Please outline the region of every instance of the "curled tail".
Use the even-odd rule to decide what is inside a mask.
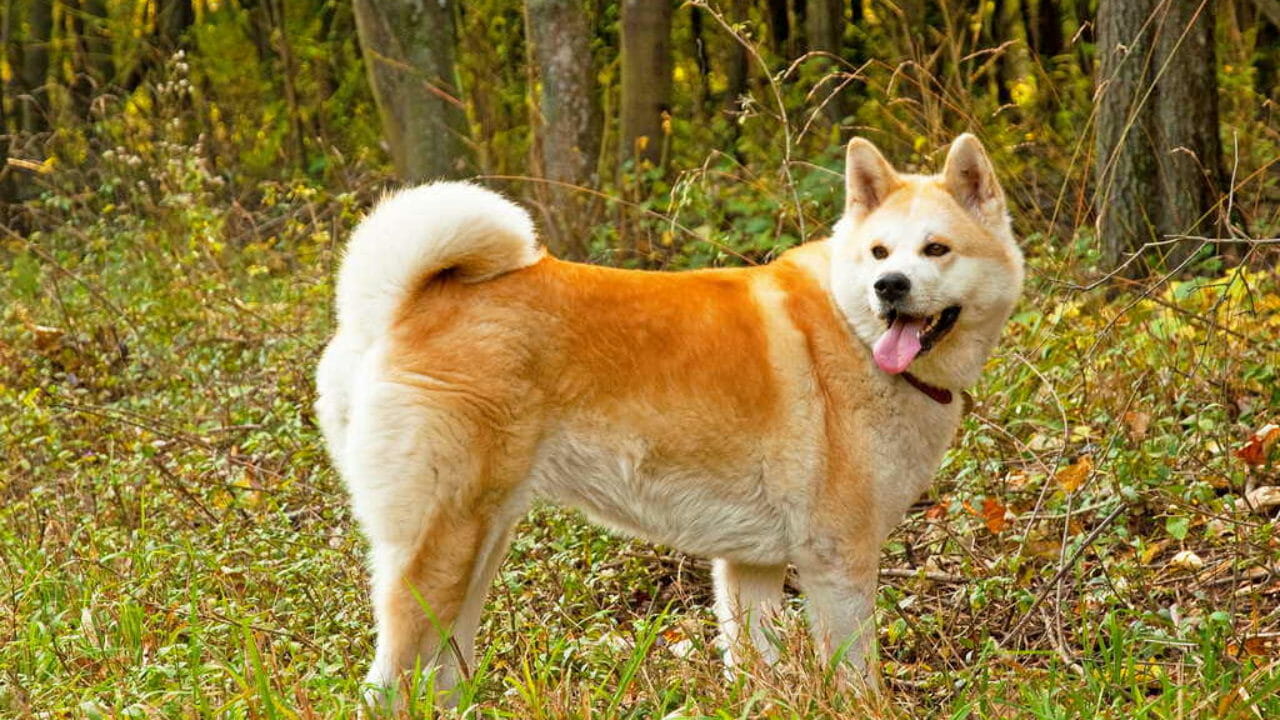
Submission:
[[[541,255],[531,219],[524,209],[496,193],[466,182],[436,182],[400,191],[386,197],[356,228],[347,247],[337,281],[337,308],[339,331],[357,346],[366,346],[390,327],[399,308],[424,279],[448,270],[464,281],[477,282],[535,263]]]
[[[337,281],[338,331],[325,349],[317,371],[317,417],[333,460],[344,476],[346,438],[358,369],[370,346],[391,327],[401,306],[427,278],[449,270],[462,281],[477,282],[535,263],[541,256],[531,219],[523,209],[498,194],[466,182],[438,182],[400,191],[386,197],[357,227],[348,243]]]

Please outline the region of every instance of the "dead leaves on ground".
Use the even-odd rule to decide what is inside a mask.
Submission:
[[[1055,475],[1055,479],[1066,493],[1070,493],[1080,488],[1092,473],[1094,467],[1091,455],[1086,454],[1080,456],[1070,465],[1058,471]]]
[[[1235,455],[1251,467],[1257,467],[1268,464],[1269,457],[1272,449],[1280,438],[1280,425],[1270,423],[1263,426],[1250,437],[1243,446],[1236,450]]]

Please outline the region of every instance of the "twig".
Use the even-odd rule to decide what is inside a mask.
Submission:
[[[1042,589],[1024,615],[1009,632],[1004,635],[1002,642],[1014,638],[1025,625],[1053,589],[1073,566],[1083,553],[1092,543],[1121,513],[1127,506],[1122,504],[1105,517],[1084,540],[1068,560],[1063,563],[1055,575]]]

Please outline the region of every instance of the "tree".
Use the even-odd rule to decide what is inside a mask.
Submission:
[[[186,31],[194,23],[195,17],[192,0],[157,0],[156,36],[160,49],[167,53],[171,53],[186,47]]]
[[[591,50],[591,29],[580,0],[526,0],[526,35],[531,45],[540,83],[538,102],[537,161],[544,177],[555,182],[576,185],[595,185],[599,156],[602,122]],[[559,256],[582,257],[586,254],[586,234],[590,226],[585,210],[588,204],[582,194],[565,187],[551,187],[539,193],[547,210],[550,227],[549,246]]]
[[[622,7],[621,28],[621,103],[620,111],[621,143],[620,161],[630,159],[645,160],[655,165],[662,164],[662,147],[664,143],[663,115],[671,110],[672,66],[670,47],[672,4],[667,0],[624,0]]]
[[[391,156],[401,179],[412,182],[441,177],[457,177],[465,174],[471,163],[471,152],[466,141],[467,122],[456,84],[454,68],[455,41],[451,0],[356,0],[354,6],[358,37]]]
[[[1214,207],[1220,172],[1221,154],[1218,130],[1216,67],[1213,52],[1212,0],[1100,0],[1097,19],[1098,47],[1096,166],[1098,226],[1104,258],[1113,265],[1151,241],[1210,232],[1215,223]],[[1175,242],[1165,259],[1174,268],[1199,246],[1195,240]],[[1133,277],[1147,269],[1136,261],[1125,270]]]
[[[27,35],[22,54],[21,83],[22,101],[21,126],[24,131],[30,133],[40,132],[48,128],[48,85],[53,22],[53,0],[30,0],[27,5]]]
[[[845,0],[808,0],[805,12],[805,22],[806,38],[809,50],[817,52],[827,53],[834,58],[828,58],[824,65],[834,72],[841,71],[841,64],[833,59],[843,57],[842,42],[845,23],[844,11],[846,4]],[[824,110],[833,123],[839,123],[850,110],[848,87],[841,87],[842,83],[838,81],[829,83],[828,90],[820,96],[825,103]]]
[[[1182,235],[1215,236],[1218,224],[1215,207],[1220,191],[1221,171],[1215,31],[1214,0],[1172,0],[1157,29],[1156,53],[1164,64],[1157,85],[1155,115],[1161,201],[1157,218],[1157,230],[1161,236]],[[1170,247],[1165,260],[1172,267],[1180,265],[1199,247],[1200,240],[1180,240]]]
[[[105,0],[80,0],[77,12],[71,13],[75,36],[75,52],[73,58],[75,76],[71,88],[71,94],[78,116],[85,117],[93,99],[115,80],[115,67],[111,37],[109,31],[109,12]]]

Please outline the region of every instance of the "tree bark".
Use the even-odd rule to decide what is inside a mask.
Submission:
[[[115,81],[115,68],[113,50],[109,27],[109,12],[105,0],[81,0],[75,24],[76,34],[76,49],[74,61],[75,78],[72,88],[72,97],[80,117],[87,117],[93,100]]]
[[[531,46],[540,82],[537,157],[543,176],[556,182],[589,187],[596,184],[602,128],[602,121],[591,51],[591,30],[580,0],[526,0],[526,36]],[[549,246],[557,256],[584,258],[587,251],[587,233],[590,227],[587,196],[568,188],[553,186],[538,194],[547,211],[550,228]]]
[[[451,2],[447,0],[355,0],[354,9],[360,43],[392,159],[401,178],[412,183],[432,178],[463,176],[472,165],[472,154],[466,142],[467,122],[456,84],[454,68],[455,40]]]
[[[809,51],[828,53],[831,57],[823,58],[823,67],[832,73],[842,72],[842,66],[835,58],[843,58],[843,33],[846,21],[844,16],[845,0],[809,0],[805,9],[805,30]],[[842,81],[833,78],[826,87],[829,89],[820,96],[825,102],[824,111],[833,124],[838,125],[848,113],[851,104],[848,100],[849,88],[841,87]]]
[[[42,132],[48,128],[48,78],[50,63],[50,50],[52,35],[53,0],[30,0],[27,6],[27,35],[23,47],[21,75],[21,90],[24,96],[21,100],[21,128],[28,133]]]
[[[160,47],[167,54],[186,47],[186,33],[188,29],[195,21],[195,15],[192,0],[157,0],[156,36]]]
[[[1063,54],[1064,44],[1062,21],[1062,13],[1059,0],[1024,0],[1024,12],[1029,33],[1029,43],[1032,50],[1041,58],[1051,58]]]
[[[1098,225],[1104,260],[1115,266],[1150,242],[1165,241],[1171,236],[1215,234],[1218,224],[1215,206],[1221,175],[1221,147],[1219,137],[1212,0],[1101,0],[1097,18],[1099,58],[1097,87],[1096,190]],[[1182,264],[1199,245],[1199,241],[1183,240],[1166,247],[1164,266],[1170,270]],[[1131,262],[1124,273],[1132,277],[1146,273],[1151,257]]]
[[[663,148],[667,138],[663,128],[663,114],[670,111],[672,86],[672,66],[670,50],[672,7],[670,0],[623,0],[621,24],[621,98],[620,117],[621,135],[620,162],[633,159],[659,166],[663,163]]]
[[[1220,225],[1215,207],[1220,189],[1222,167],[1216,72],[1214,0],[1169,0],[1168,9],[1157,28],[1157,55],[1165,65],[1159,78],[1155,105],[1160,183],[1160,211],[1157,217],[1157,231],[1164,238],[1180,235],[1215,236]],[[1186,260],[1199,247],[1200,241],[1181,240],[1169,247],[1165,263],[1172,268]]]
[[[1154,7],[1154,0],[1101,0],[1097,16],[1098,53],[1096,163],[1097,228],[1105,261],[1113,266],[1122,261],[1124,255],[1155,239],[1151,203],[1157,196],[1158,178],[1152,143],[1153,133],[1149,108],[1144,107],[1149,82],[1148,63],[1153,50],[1150,33],[1146,24]],[[1139,261],[1129,265],[1125,274],[1135,278],[1147,270]]]

